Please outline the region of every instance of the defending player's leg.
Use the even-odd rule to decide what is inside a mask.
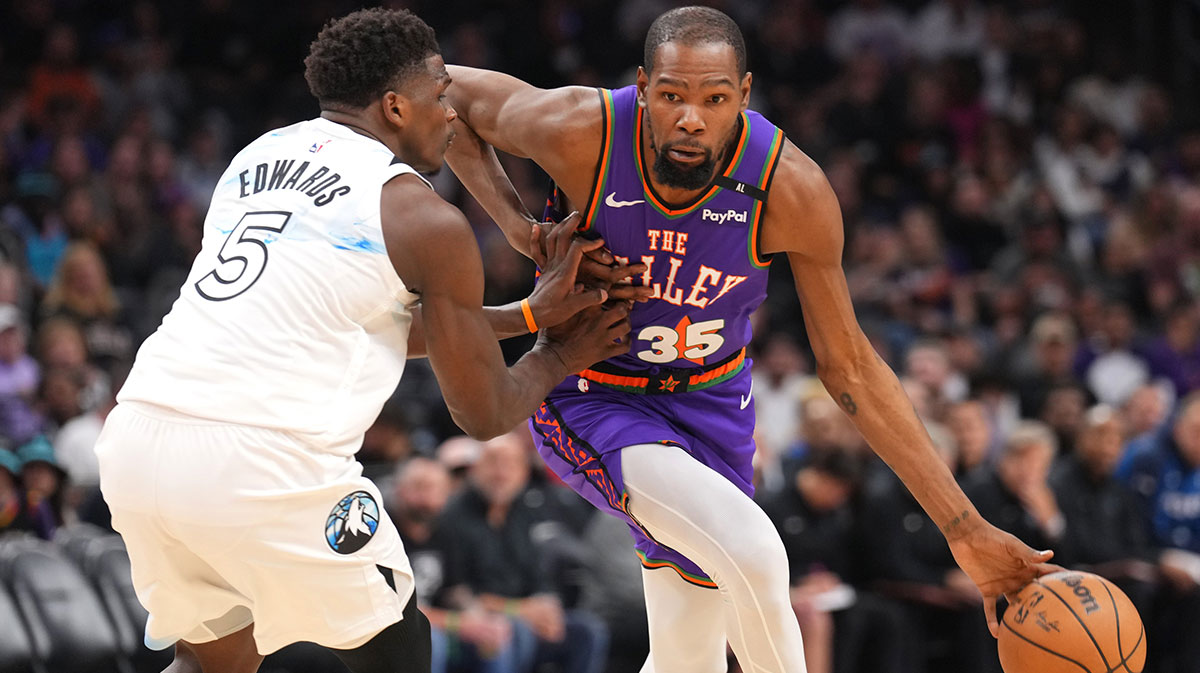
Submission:
[[[800,632],[789,601],[787,557],[779,536],[764,512],[736,486],[677,447],[660,444],[626,446],[620,453],[630,512],[657,541],[681,553],[699,565],[720,587],[728,602],[724,609],[727,633],[745,673],[802,673],[806,670]]]
[[[698,586],[685,581],[670,568],[662,567],[654,569],[643,568],[642,575],[649,627],[650,654],[640,673],[725,673],[726,667],[725,605],[718,590]]]
[[[264,657],[257,652],[253,635],[253,624],[242,629],[210,642],[198,644],[190,644],[181,640],[176,643],[174,661],[165,669],[163,673],[201,673],[220,670],[224,673],[256,673]]]
[[[428,673],[431,669],[431,629],[428,619],[416,607],[415,593],[403,610],[403,619],[385,628],[369,641],[352,650],[332,650],[353,673]]]

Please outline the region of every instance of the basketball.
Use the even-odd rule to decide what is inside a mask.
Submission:
[[[1063,571],[1041,577],[1024,588],[1002,617],[998,640],[1000,662],[1005,673],[1141,673],[1145,661],[1146,635],[1138,612],[1125,594],[1108,580],[1088,572]]]

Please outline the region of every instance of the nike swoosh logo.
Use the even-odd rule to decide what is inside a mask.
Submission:
[[[747,407],[751,400],[753,387],[753,379],[751,379],[750,388],[745,396],[741,396],[740,409],[744,409]]]
[[[644,200],[622,201],[617,201],[615,198],[615,191],[606,196],[605,205],[614,208],[620,208],[644,203]]]

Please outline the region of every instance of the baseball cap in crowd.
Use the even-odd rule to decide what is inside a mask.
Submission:
[[[11,451],[4,449],[0,449],[0,469],[6,470],[15,477],[19,476],[22,463],[21,459]]]
[[[46,463],[58,471],[60,475],[65,476],[65,471],[58,463],[51,444],[45,436],[39,434],[18,448],[16,454],[22,465],[38,462]]]
[[[0,333],[12,328],[23,326],[23,318],[20,311],[16,306],[9,304],[0,304]]]

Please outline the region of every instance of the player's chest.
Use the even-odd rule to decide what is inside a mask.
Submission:
[[[646,265],[646,271],[633,279],[635,284],[654,288],[652,298],[677,306],[704,309],[715,303],[739,303],[744,293],[754,294],[754,281],[763,271],[751,262],[748,252],[750,212],[731,209],[717,210],[700,208],[686,217],[668,218],[647,209],[632,209],[618,217],[602,216],[595,220],[594,227],[617,259],[625,263]]]

